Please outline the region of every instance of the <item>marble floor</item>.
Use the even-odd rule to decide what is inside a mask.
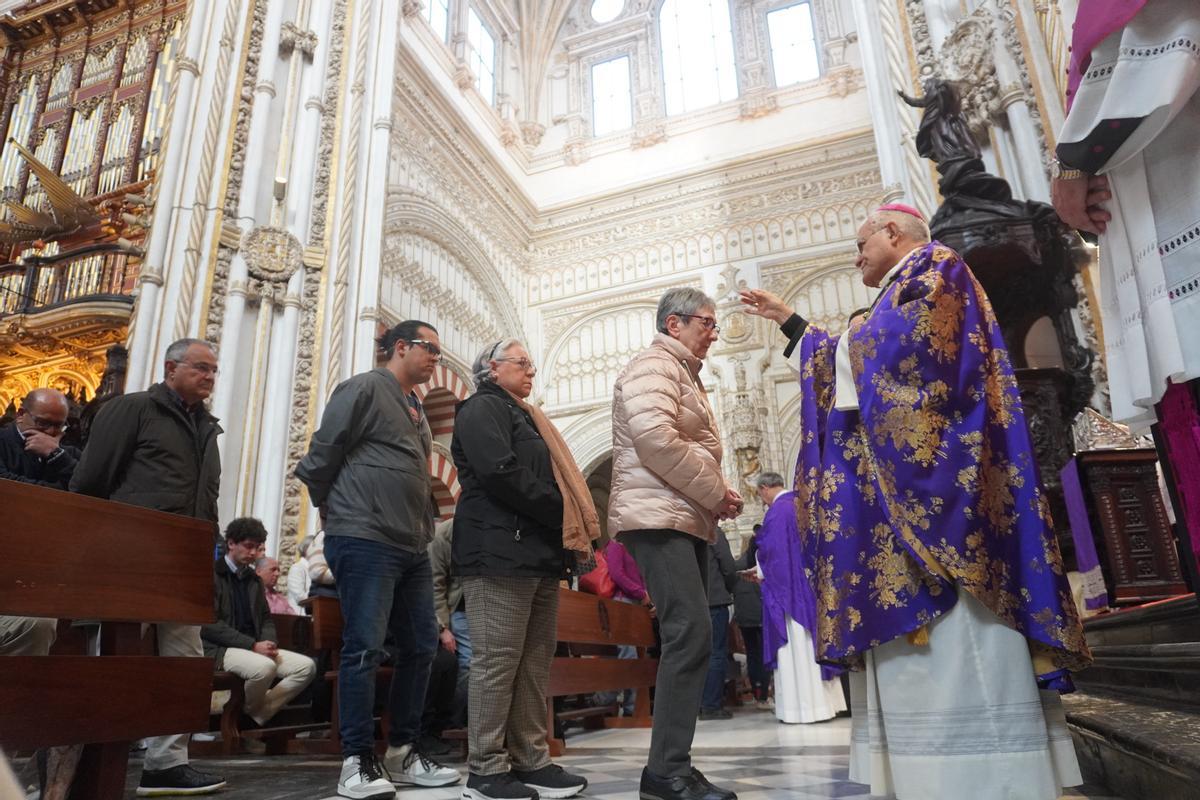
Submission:
[[[699,722],[693,752],[694,762],[714,783],[735,790],[741,800],[787,799],[791,800],[868,799],[872,797],[865,786],[848,781],[849,719],[840,719],[813,725],[784,725],[777,722],[771,712],[747,709],[737,712],[732,720]],[[197,767],[223,773],[230,785],[217,796],[225,800],[335,800],[334,789],[341,761],[333,758],[275,757],[244,757],[233,760],[194,761]],[[557,762],[590,780],[584,797],[595,800],[635,799],[649,737],[649,730],[605,730],[591,732],[571,731],[567,737],[568,753]],[[461,786],[440,789],[400,789],[398,800],[458,800]],[[1064,797],[1070,800],[1120,800],[1099,787],[1086,786],[1070,790]],[[133,799],[139,769],[131,763],[128,798]]]

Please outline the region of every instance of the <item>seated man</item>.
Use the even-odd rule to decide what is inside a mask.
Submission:
[[[263,585],[270,613],[274,614],[295,615],[303,615],[303,610],[293,604],[289,595],[279,592],[276,588],[281,572],[278,560],[264,555],[255,561],[255,570]]]
[[[225,534],[226,553],[214,566],[215,591],[214,602],[217,621],[200,628],[205,654],[214,658],[216,669],[230,671],[245,680],[245,711],[256,724],[263,725],[312,681],[316,670],[313,659],[277,647],[275,632],[262,582],[250,566],[266,539],[267,533],[261,521],[253,518],[238,518],[229,523]],[[280,683],[271,687],[277,677]]]
[[[0,478],[65,490],[69,482],[79,455],[77,448],[60,445],[68,417],[69,407],[66,397],[56,389],[40,388],[32,391],[21,401],[14,423],[0,430]],[[56,619],[0,615],[0,655],[47,655],[56,637]]]

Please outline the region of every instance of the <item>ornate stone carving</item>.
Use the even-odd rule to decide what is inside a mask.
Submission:
[[[544,125],[536,122],[527,120],[520,123],[520,130],[523,141],[531,148],[536,148],[541,142],[546,130]]]
[[[908,18],[912,45],[916,55],[919,83],[933,76],[936,71],[936,59],[925,13],[924,0],[903,0]]]
[[[942,43],[939,62],[941,76],[954,83],[960,94],[963,113],[972,132],[978,140],[986,141],[995,114],[1000,110],[998,100],[1001,92],[995,70],[994,55],[994,28],[992,15],[987,7],[981,7],[958,22]]]
[[[243,239],[241,247],[250,274],[262,280],[277,283],[286,283],[302,265],[303,247],[299,241],[293,234],[286,230],[269,226],[259,226],[248,232]]]
[[[308,59],[312,59],[312,55],[317,49],[317,34],[310,30],[304,30],[289,19],[280,30],[280,53],[288,55],[292,54],[293,50],[300,50]]]
[[[255,94],[254,88],[258,80],[267,8],[267,0],[255,0],[250,33],[240,87],[241,102],[238,106],[225,193],[223,203],[224,215],[227,220],[236,220],[239,215],[238,207],[244,171],[251,116]],[[221,340],[230,267],[236,247],[223,242],[218,248],[212,267],[211,285],[213,289],[209,296],[204,338],[219,345]]]
[[[774,92],[765,88],[759,88],[742,94],[740,105],[740,118],[745,119],[754,119],[768,115],[778,110],[778,99]]]

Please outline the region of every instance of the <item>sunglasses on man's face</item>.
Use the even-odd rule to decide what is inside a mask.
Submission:
[[[420,347],[432,355],[439,358],[442,356],[442,350],[437,344],[428,340],[420,339],[407,339],[405,341],[412,345]]]

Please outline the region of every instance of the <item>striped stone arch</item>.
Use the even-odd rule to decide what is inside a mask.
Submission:
[[[417,387],[416,392],[423,405],[433,436],[444,440],[453,432],[454,418],[456,404],[470,395],[468,384],[457,372],[444,364],[438,364],[430,381]],[[447,446],[441,441],[435,441],[433,453],[430,460],[430,469],[439,518],[452,514],[461,493],[457,472]]]
[[[436,366],[433,376],[430,381],[417,387],[416,392],[424,407],[433,435],[437,437],[452,433],[453,427],[455,407],[458,402],[467,398],[471,393],[465,380],[456,372],[444,364]]]
[[[431,457],[430,464],[434,496],[437,502],[438,517],[444,517],[452,513],[461,494],[461,490],[456,469],[448,451],[441,444],[435,444],[434,452]]]

